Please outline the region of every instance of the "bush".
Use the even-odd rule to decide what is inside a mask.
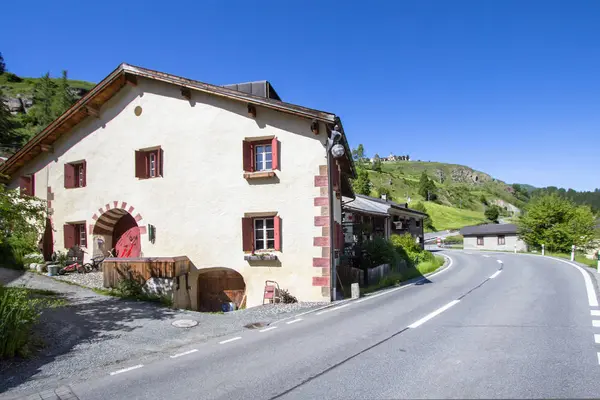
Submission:
[[[420,246],[416,241],[410,234],[407,233],[402,235],[393,234],[390,239],[393,246],[397,254],[406,261],[409,265],[413,265],[417,261],[417,257],[421,254],[422,250]]]
[[[284,289],[280,289],[279,293],[281,297],[281,302],[284,303],[297,303],[298,301],[296,297],[291,295],[288,290]]]
[[[7,82],[11,82],[16,83],[22,82],[22,78],[21,78],[15,74],[10,72],[5,72],[4,75]]]
[[[395,264],[398,259],[398,255],[392,243],[381,237],[376,237],[372,240],[367,241],[362,244],[362,250],[365,252],[366,256],[363,260],[362,268],[371,268],[383,264]]]
[[[30,298],[26,289],[22,288],[6,288],[0,285],[0,358],[14,357],[16,355],[24,356],[27,355],[27,344],[29,341],[32,326],[37,322],[40,314],[39,310],[40,300]]]
[[[453,236],[449,236],[444,239],[444,241],[445,243],[450,245],[457,244],[462,244],[464,243],[464,239],[462,235],[455,235]]]

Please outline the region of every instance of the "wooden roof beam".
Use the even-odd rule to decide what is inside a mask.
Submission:
[[[53,153],[54,151],[53,146],[45,144],[40,144],[40,148],[42,152],[46,152]]]
[[[182,87],[181,90],[181,95],[188,100],[191,100],[191,90],[188,88]]]
[[[135,75],[129,74],[125,74],[125,82],[126,84],[134,87],[137,86],[137,78]]]
[[[99,110],[91,106],[88,105],[84,107],[87,114],[96,118],[100,118],[100,114]]]

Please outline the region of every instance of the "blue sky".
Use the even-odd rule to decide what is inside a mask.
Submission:
[[[459,163],[478,169],[506,181],[589,190],[600,186],[600,1],[359,1],[203,1],[150,3],[138,1],[67,2],[30,0],[25,4],[12,1],[2,5],[0,48],[9,70],[23,76],[38,76],[47,71],[57,76],[66,68],[71,78],[98,82],[122,61],[215,84],[222,84],[264,79],[271,81],[283,100],[340,114],[352,147],[363,143],[369,155],[408,154],[414,159]]]

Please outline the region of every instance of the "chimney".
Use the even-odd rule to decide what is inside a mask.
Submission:
[[[386,194],[382,194],[381,196],[381,200],[382,199],[385,201],[387,201],[387,195]]]

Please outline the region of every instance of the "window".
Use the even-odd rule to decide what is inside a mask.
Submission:
[[[415,225],[416,227],[420,227],[420,222],[421,224],[420,220],[415,220]]]
[[[64,236],[64,245],[67,249],[71,248],[75,246],[83,247],[87,247],[87,234],[85,221],[80,223],[68,223],[63,226]]]
[[[257,171],[272,170],[272,147],[271,143],[266,145],[256,145],[254,149],[255,159],[255,170]]]
[[[254,248],[255,250],[274,249],[275,245],[274,218],[255,218],[254,221],[254,242],[255,240]]]
[[[252,252],[258,250],[281,250],[281,217],[274,215],[268,216],[246,217],[242,218],[243,251],[248,252]]]
[[[82,161],[65,164],[64,179],[64,188],[71,188],[86,187],[86,160]]]
[[[34,196],[35,194],[35,177],[32,173],[32,175],[22,176],[19,181],[20,195],[23,196]]]
[[[250,138],[243,142],[243,169],[247,172],[252,172],[271,171],[279,169],[279,141],[275,138],[254,140]]]
[[[139,150],[135,152],[135,177],[142,179],[154,178],[163,176],[163,151],[160,147],[152,148],[151,149]]]
[[[484,238],[482,236],[478,236],[480,237],[477,237],[477,245],[479,246],[483,246],[484,244]]]
[[[498,238],[498,245],[505,245],[505,236],[503,235],[499,235]]]

